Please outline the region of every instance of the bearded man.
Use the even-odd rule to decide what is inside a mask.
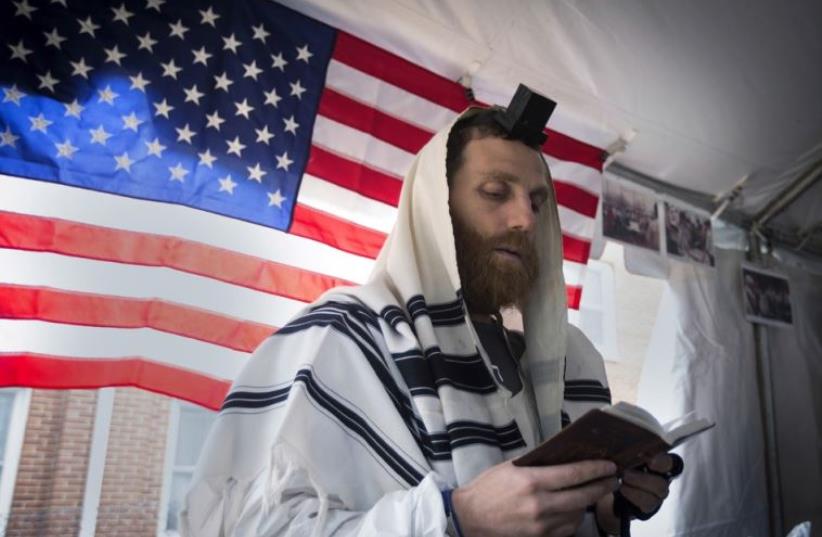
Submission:
[[[626,472],[620,484],[611,461],[589,461],[545,468],[523,468],[510,462],[590,409],[610,400],[602,359],[588,340],[567,321],[558,212],[549,172],[537,145],[514,138],[496,119],[499,110],[470,110],[433,137],[418,155],[405,179],[396,223],[365,286],[330,291],[261,345],[231,389],[204,448],[181,518],[184,535],[351,535],[436,536],[534,535],[563,537],[620,531],[612,506],[616,489],[643,513],[655,512],[668,490],[668,480],[648,472]],[[515,306],[523,314],[524,334],[510,332],[501,325],[499,310]],[[653,470],[668,471],[671,460],[665,455],[650,463]]]

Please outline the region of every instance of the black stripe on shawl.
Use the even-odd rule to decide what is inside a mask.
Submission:
[[[581,402],[598,402],[611,403],[611,394],[610,390],[597,380],[587,379],[579,379],[575,380],[566,380],[564,390],[564,399],[568,401]]]
[[[428,316],[434,326],[451,326],[461,324],[465,322],[465,314],[463,302],[460,293],[458,293],[457,299],[446,303],[428,305],[422,295],[416,295],[409,299],[406,305],[409,314],[412,320],[416,320],[419,316]]]
[[[228,394],[220,410],[222,411],[231,408],[261,408],[278,404],[286,400],[290,389],[290,384],[288,386],[281,388],[264,392],[237,391]]]
[[[392,357],[406,382],[412,395],[437,395],[438,386],[448,385],[461,390],[473,393],[486,394],[495,392],[497,387],[478,353],[468,356],[446,355],[437,347],[432,347],[424,350],[424,355],[417,350],[413,350],[401,353],[393,353]]]
[[[376,454],[398,475],[404,479],[410,486],[414,486],[421,482],[424,476],[399,453],[386,442],[380,433],[371,427],[364,418],[351,409],[337,401],[333,396],[322,388],[314,379],[311,370],[303,369],[295,376],[295,383],[300,382],[304,384],[310,397],[330,413],[348,429],[359,436],[369,447]]]
[[[570,425],[571,421],[569,414],[565,411],[561,409],[561,427],[564,428],[569,425]]]

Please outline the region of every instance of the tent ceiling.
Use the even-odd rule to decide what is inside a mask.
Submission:
[[[342,29],[356,34],[453,79],[473,70],[473,86],[479,98],[504,104],[521,81],[557,99],[562,112],[597,142],[635,133],[625,152],[616,157],[621,164],[668,183],[711,194],[727,192],[741,177],[749,176],[737,208],[752,215],[822,156],[822,37],[822,1],[802,0],[788,2],[733,0],[722,2],[577,1],[415,0],[349,0],[340,3],[321,0],[283,0],[288,5]],[[822,187],[816,185],[774,221],[796,234],[818,225],[822,211]]]

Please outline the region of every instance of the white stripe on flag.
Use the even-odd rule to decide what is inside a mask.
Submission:
[[[370,273],[373,260],[338,250],[324,244],[254,224],[178,205],[158,203],[45,182],[0,175],[0,210],[64,219],[121,230],[172,236],[209,245],[332,276],[357,283],[364,282]]]
[[[341,218],[389,234],[396,218],[397,208],[363,196],[355,192],[326,181],[308,174],[304,174],[298,198],[298,202]]]
[[[196,371],[226,379],[234,379],[251,354],[229,349],[208,343],[151,329],[129,329],[88,327],[27,320],[0,320],[0,336],[3,342],[3,352],[21,352],[90,358],[144,357],[161,363]]]
[[[332,59],[329,65],[326,80],[326,86],[351,98],[366,104],[396,118],[434,133],[444,126],[456,116],[453,111],[342,63]]]

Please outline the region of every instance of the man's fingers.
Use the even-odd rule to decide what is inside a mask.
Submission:
[[[661,499],[648,492],[623,484],[620,490],[621,494],[629,501],[637,507],[644,513],[651,513],[662,503]]]
[[[538,488],[545,490],[560,490],[577,486],[592,481],[616,475],[617,466],[609,461],[584,461],[576,463],[531,469],[533,478],[537,481]]]
[[[634,470],[625,471],[623,478],[623,484],[631,486],[649,493],[661,500],[667,497],[669,489],[669,484],[666,479],[655,474],[642,472]]]
[[[583,485],[558,491],[552,492],[546,496],[545,507],[552,512],[558,512],[573,511],[585,508],[595,503],[602,497],[612,492],[618,488],[619,483],[616,477],[608,477]]]
[[[673,457],[666,453],[662,453],[655,456],[647,465],[649,469],[655,472],[662,473],[666,473],[672,470],[674,465],[673,461]]]

